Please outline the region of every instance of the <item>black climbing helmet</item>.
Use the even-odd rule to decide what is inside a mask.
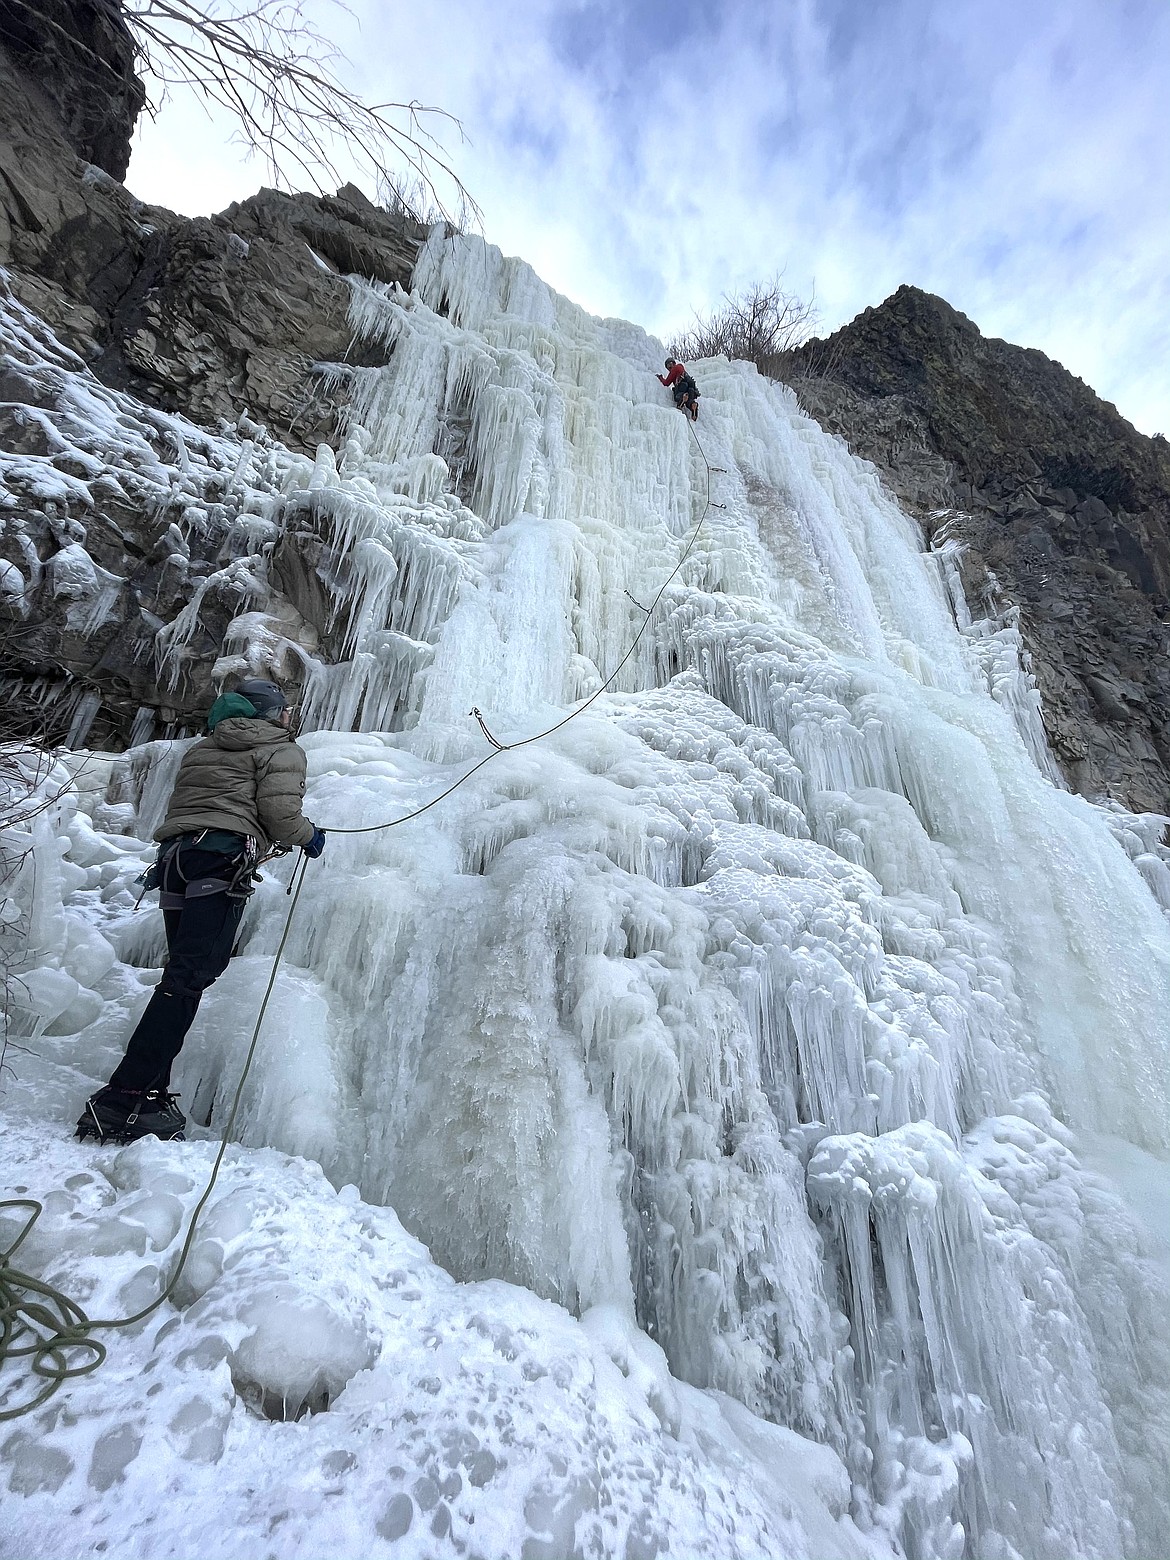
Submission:
[[[287,697],[279,686],[270,680],[259,678],[247,678],[237,684],[233,692],[240,695],[253,705],[258,716],[276,720],[288,706]]]
[[[665,360],[664,366],[668,368],[675,366],[676,360],[672,357],[667,357]]]

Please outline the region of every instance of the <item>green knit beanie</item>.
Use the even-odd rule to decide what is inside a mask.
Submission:
[[[208,732],[214,732],[218,724],[226,719],[234,717],[257,718],[257,712],[252,703],[240,693],[230,692],[219,696],[210,709],[207,719]]]

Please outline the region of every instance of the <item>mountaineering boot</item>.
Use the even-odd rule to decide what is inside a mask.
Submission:
[[[107,1085],[90,1097],[77,1124],[76,1135],[81,1141],[94,1136],[105,1142],[129,1143],[150,1134],[164,1140],[183,1139],[186,1119],[177,1105],[177,1097],[164,1090],[130,1091]]]

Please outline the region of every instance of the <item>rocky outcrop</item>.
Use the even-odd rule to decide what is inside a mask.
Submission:
[[[257,449],[267,437],[309,454],[338,436],[336,398],[323,395],[319,364],[353,363],[348,274],[405,285],[425,230],[405,214],[377,209],[352,185],[329,198],[264,191],[212,218],[188,219],[136,200],[114,175],[124,171],[142,87],[133,79],[131,42],[116,7],[102,0],[28,7],[18,0],[0,0],[0,264],[7,275],[0,308],[31,308],[107,387],[130,392],[149,407],[182,414],[214,433],[230,425]],[[0,687],[11,732],[22,709],[59,737],[83,699],[102,700],[93,739],[124,746],[141,709],[157,711],[159,732],[183,729],[205,697],[219,642],[207,632],[193,648],[180,689],[159,681],[158,637],[225,561],[218,551],[231,531],[230,496],[215,490],[227,480],[211,469],[206,492],[164,491],[127,495],[86,488],[88,452],[67,393],[68,369],[30,376],[18,352],[0,367],[0,450],[50,459],[63,481],[49,498],[37,474],[12,475],[0,500],[0,587],[12,569],[28,584],[19,600],[0,589]],[[228,583],[220,611],[204,589],[203,621],[230,620],[240,601]],[[182,511],[194,499],[212,519],[205,527],[183,526]],[[160,428],[155,439],[162,463],[180,460],[171,435]],[[184,531],[183,549],[175,551],[174,525]],[[89,609],[110,596],[97,621]]]
[[[342,276],[355,273],[379,281],[408,283],[420,234],[409,221],[381,212],[350,184],[333,197],[290,196],[269,189],[213,218],[161,222],[155,210],[135,246],[133,271],[115,294],[108,293],[109,327],[90,362],[99,378],[209,426],[246,410],[294,448],[312,449],[337,433],[335,405],[321,394],[316,364],[348,360],[352,337],[347,315],[351,291]],[[68,243],[48,257],[46,272],[59,282],[76,271]]]
[[[335,432],[333,411],[317,392],[313,365],[345,359],[350,342],[348,273],[383,281],[408,282],[422,229],[406,216],[378,210],[351,184],[332,197],[290,196],[268,189],[212,218],[188,219],[140,202],[99,167],[78,158],[52,103],[22,69],[19,57],[0,48],[0,256],[15,294],[44,317],[102,381],[209,425],[246,411],[294,447],[310,449]]]
[[[1019,606],[1021,630],[1042,695],[1049,741],[1070,783],[1084,794],[1109,796],[1133,808],[1170,811],[1170,444],[1143,436],[1080,380],[1038,351],[983,337],[975,325],[940,298],[904,286],[825,341],[814,341],[792,355],[788,372],[806,410],[878,466],[892,489],[934,535],[940,528],[963,544],[964,585],[972,602]]]
[[[118,5],[111,0],[38,0],[34,6],[25,0],[0,0],[0,37],[9,60],[21,76],[21,96],[30,97],[58,124],[70,148],[82,159],[120,180],[126,173],[134,124],[146,98],[143,87],[135,72],[135,46]]]

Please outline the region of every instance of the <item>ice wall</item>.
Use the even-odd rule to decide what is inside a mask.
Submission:
[[[1154,841],[1054,785],[1012,647],[955,619],[954,582],[865,467],[747,364],[703,363],[697,440],[653,379],[661,350],[635,327],[593,319],[481,241],[433,235],[409,294],[355,282],[353,328],[386,366],[333,372],[351,415],[342,449],[272,469],[236,543],[250,607],[230,629],[222,671],[267,666],[304,676],[311,817],[333,833],[286,951],[284,1001],[266,1032],[245,1102],[242,1141],[305,1155],[396,1213],[458,1279],[507,1278],[580,1313],[625,1316],[662,1347],[675,1375],[835,1448],[850,1469],[856,1520],[893,1536],[915,1560],[1146,1556],[1165,1523],[1167,1409],[1154,1384],[1156,1338],[1139,1237],[1119,1200],[1077,1162],[1077,1131],[1125,1140],[1156,1163],[1170,1151],[1170,929],[1155,893],[1166,871]],[[125,915],[124,874],[107,870],[110,833],[156,823],[178,755],[173,744],[145,744],[120,761],[72,824],[71,854],[122,969],[158,961],[157,924]],[[272,880],[249,910],[242,955],[208,996],[177,1081],[196,1120],[222,1120],[288,902]],[[489,751],[470,709],[505,743],[539,732],[610,675],[700,519],[698,541],[610,692],[544,742],[502,753],[447,800],[403,828],[345,836],[425,803]],[[96,1076],[117,1054],[137,1001],[123,996],[79,1033],[75,1054]],[[322,616],[307,635],[296,558],[308,559]],[[159,650],[181,652],[183,624]]]

